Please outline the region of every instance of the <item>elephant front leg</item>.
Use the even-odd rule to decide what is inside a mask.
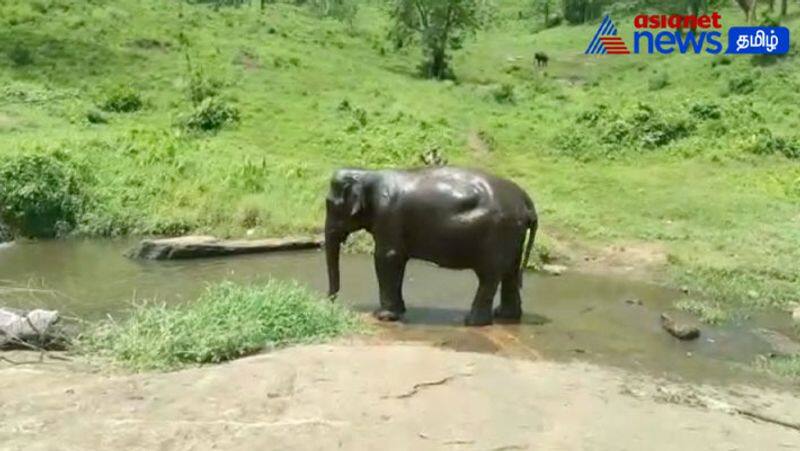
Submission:
[[[499,277],[494,275],[478,274],[479,280],[479,286],[472,304],[471,310],[465,319],[465,325],[470,326],[482,326],[492,324],[492,307],[493,299],[499,284]]]
[[[375,311],[375,317],[382,321],[396,321],[400,319],[402,315],[406,311],[404,301],[402,295],[402,286],[407,259],[394,250],[376,250],[375,255],[375,267],[379,285],[380,297],[380,308]]]

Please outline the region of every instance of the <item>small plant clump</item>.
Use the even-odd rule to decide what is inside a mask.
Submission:
[[[136,306],[128,318],[120,322],[106,321],[90,326],[76,341],[75,346],[79,351],[100,355],[132,370],[167,370],[194,364],[217,363],[257,352],[267,347],[321,340],[360,330],[361,325],[357,316],[339,304],[331,303],[296,283],[272,279],[263,284],[243,285],[225,282],[211,286],[194,302],[176,306],[168,306],[161,304],[144,304]]]
[[[145,105],[140,93],[130,86],[124,85],[118,85],[107,92],[103,101],[100,106],[102,110],[109,112],[124,113],[128,113],[138,111]]]
[[[780,154],[790,159],[800,159],[800,143],[795,140],[787,139],[780,136],[774,136],[770,130],[766,128],[761,128],[749,138],[745,145],[745,150],[750,153],[758,155],[763,155]]]
[[[240,118],[238,109],[230,105],[223,100],[216,97],[207,97],[194,107],[192,111],[183,117],[182,124],[186,129],[193,131],[214,131],[218,130],[227,124],[237,123]]]
[[[20,235],[28,237],[53,237],[66,234],[74,227],[85,203],[85,198],[78,172],[62,154],[26,154],[4,160],[0,165],[0,218]]]

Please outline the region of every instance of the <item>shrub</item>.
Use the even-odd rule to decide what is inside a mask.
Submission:
[[[505,103],[510,104],[515,102],[514,85],[507,83],[503,83],[492,91],[492,94],[495,100],[499,103]]]
[[[202,70],[197,69],[191,72],[187,88],[187,94],[191,102],[195,105],[202,103],[207,98],[214,97],[219,93],[222,83],[218,80],[206,77],[202,71]]]
[[[648,86],[650,91],[655,91],[663,89],[669,85],[669,77],[667,73],[659,73],[654,75],[649,79]]]
[[[714,103],[708,103],[698,102],[691,105],[689,110],[690,114],[696,118],[704,120],[713,119],[721,119],[721,110],[719,105]]]
[[[727,93],[730,94],[745,95],[750,94],[756,90],[756,80],[751,74],[743,74],[729,78],[727,82]]]
[[[86,112],[86,119],[89,123],[94,124],[104,124],[108,123],[108,119],[103,113],[103,112],[96,109],[91,109]]]
[[[105,111],[123,113],[138,111],[143,107],[144,103],[139,93],[129,85],[117,85],[106,93],[100,108]]]
[[[23,66],[29,65],[33,63],[33,58],[32,54],[28,48],[24,47],[19,44],[16,44],[8,50],[7,55],[11,61],[13,65],[18,67]]]
[[[77,348],[84,352],[97,353],[133,370],[172,369],[190,364],[217,363],[257,352],[266,347],[331,338],[359,329],[359,322],[356,316],[340,305],[322,299],[304,287],[292,282],[269,280],[263,285],[241,285],[225,282],[211,286],[196,302],[175,306],[145,304],[136,306],[129,318],[121,322],[106,321],[92,326],[77,339]]]
[[[311,7],[319,16],[332,18],[352,25],[358,10],[358,2],[354,0],[309,0],[308,3]]]
[[[80,178],[77,171],[61,154],[29,154],[7,159],[0,164],[0,214],[5,222],[20,235],[31,237],[52,237],[64,234],[74,227],[85,200],[82,192]]]
[[[195,131],[215,131],[221,128],[225,125],[235,123],[239,121],[239,113],[238,109],[228,104],[224,100],[214,97],[206,97],[189,113],[182,118],[182,125],[187,129]]]
[[[745,145],[745,151],[753,154],[760,155],[781,154],[790,159],[800,159],[800,144],[795,140],[788,139],[778,136],[774,136],[770,130],[765,128],[761,128],[749,138]]]

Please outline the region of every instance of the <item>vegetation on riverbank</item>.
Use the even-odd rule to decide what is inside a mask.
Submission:
[[[176,234],[191,231],[238,235],[251,228],[257,236],[288,232],[319,232],[323,221],[322,199],[330,171],[339,166],[387,167],[419,164],[422,156],[435,150],[455,164],[483,167],[515,179],[532,194],[540,209],[544,244],[559,240],[591,246],[657,244],[666,252],[669,283],[690,288],[680,305],[711,321],[724,321],[764,307],[787,308],[800,298],[800,138],[796,124],[800,99],[800,60],[795,47],[787,57],[684,55],[584,56],[583,50],[596,30],[596,23],[544,29],[527,1],[499,1],[489,24],[464,41],[450,61],[455,80],[436,81],[419,77],[417,69],[423,52],[417,44],[396,49],[386,37],[392,25],[383,3],[364,0],[341,21],[323,17],[305,7],[282,2],[215,8],[208,5],[150,0],[40,0],[1,5],[0,64],[0,175],[42,164],[46,174],[62,174],[70,183],[52,185],[2,178],[0,200],[10,217],[26,211],[42,235]],[[623,38],[630,40],[631,22],[621,13],[614,16]],[[547,69],[532,66],[533,52],[544,51],[551,57]],[[742,23],[739,10],[723,9],[724,26]],[[790,14],[783,22],[798,37],[800,21]],[[48,209],[35,211],[41,199]]]
[[[128,317],[118,322],[111,319],[90,326],[76,341],[76,350],[86,354],[108,358],[115,363],[132,370],[169,370],[188,365],[221,362],[259,351],[265,348],[295,343],[313,342],[363,330],[363,326],[357,316],[339,304],[329,302],[296,283],[270,280],[262,285],[238,285],[226,282],[211,286],[197,301],[178,306],[148,303],[136,306]]]

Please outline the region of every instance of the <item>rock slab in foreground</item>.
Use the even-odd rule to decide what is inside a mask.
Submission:
[[[211,236],[186,236],[174,238],[143,240],[138,246],[128,252],[127,256],[131,258],[153,260],[187,259],[226,256],[292,250],[312,249],[321,247],[323,243],[322,237],[291,237],[256,240],[224,240]]]
[[[0,348],[28,344],[34,344],[39,346],[51,340],[53,326],[59,319],[59,315],[57,311],[44,310],[39,309],[28,312],[14,309],[0,308]]]

